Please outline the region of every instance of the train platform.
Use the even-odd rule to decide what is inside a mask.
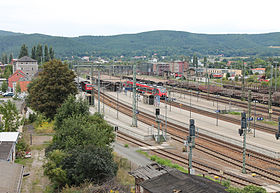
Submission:
[[[223,111],[223,110],[227,111],[231,111],[240,112],[243,110],[239,108],[240,107],[234,105],[234,101],[232,100],[231,102],[230,99],[228,104],[220,103],[219,103],[215,100],[207,100],[203,98],[202,99],[198,93],[193,91],[191,92],[196,95],[196,96],[177,93],[175,92],[171,92],[171,98],[175,98],[175,102],[183,104],[190,106],[190,104],[193,105],[195,105],[195,108],[211,112],[215,112],[218,110]]]
[[[198,129],[198,133],[206,134],[206,135],[223,140],[225,141],[242,147],[243,143],[243,137],[238,134],[239,125],[234,124],[208,117],[203,116],[195,113],[180,109],[181,108],[171,107],[171,108],[163,103],[161,103],[159,107],[161,112],[161,118],[164,119],[164,115],[167,114],[167,120],[183,126],[188,127],[189,119],[191,118],[195,120],[195,124]],[[280,158],[280,140],[276,140],[274,135],[270,134],[261,131],[255,130],[255,138],[252,133],[247,135],[247,149],[258,152],[271,157],[276,158]],[[153,115],[155,114],[155,106],[153,105],[143,104],[141,97],[138,103],[138,110]],[[125,93],[119,93],[119,101],[128,104],[132,105],[132,96],[131,92]],[[195,99],[192,104],[195,107],[202,104],[202,99],[197,101]],[[107,92],[105,93],[116,98],[116,92]],[[212,106],[211,101],[207,104],[211,107]]]
[[[122,113],[118,112],[114,109],[105,105],[104,106],[101,100],[100,105],[100,112],[104,115],[104,119],[111,125],[114,127],[118,127],[118,131],[120,131],[138,139],[145,141],[154,141],[157,136],[158,136],[158,131],[156,127],[150,126],[139,121],[137,123],[137,127],[133,127],[132,124],[132,118]],[[95,103],[95,107],[90,107],[90,112],[93,113],[97,112],[97,100]],[[161,146],[155,145],[157,146],[155,147],[160,149],[165,148],[170,148],[164,142]],[[169,140],[171,135],[167,134],[166,136],[167,140]],[[160,135],[165,135],[165,133],[164,132],[160,130]],[[154,146],[150,147],[146,147],[147,150],[151,148],[155,148]],[[143,150],[145,149],[144,147]]]

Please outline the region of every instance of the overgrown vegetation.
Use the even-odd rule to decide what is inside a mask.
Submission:
[[[11,132],[17,131],[22,123],[22,120],[16,107],[15,103],[11,102],[11,100],[9,100],[0,105],[0,114],[2,115],[2,119],[0,127],[0,131]]]
[[[45,173],[50,179],[53,184],[54,188],[61,188],[65,186],[78,186],[86,182],[91,182],[94,184],[102,184],[113,178],[116,174],[117,170],[117,166],[113,159],[111,144],[114,140],[113,128],[106,123],[100,114],[90,115],[88,103],[80,99],[76,100],[74,96],[71,95],[60,108],[59,108],[55,117],[54,128],[55,132],[52,143],[46,148],[47,161],[44,167]]]

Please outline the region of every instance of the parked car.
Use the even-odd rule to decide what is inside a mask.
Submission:
[[[4,97],[11,96],[15,95],[12,93],[14,92],[7,92],[3,94]]]

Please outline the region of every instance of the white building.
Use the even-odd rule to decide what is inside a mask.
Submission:
[[[25,56],[21,58],[16,61],[13,66],[13,73],[17,71],[18,70],[20,70],[29,77],[33,77],[38,71],[38,65],[37,61],[27,56]]]

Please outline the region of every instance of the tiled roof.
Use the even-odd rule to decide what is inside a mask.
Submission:
[[[21,92],[26,92],[27,91],[27,87],[30,82],[31,81],[20,81],[19,84],[20,84]]]
[[[37,62],[37,61],[27,56],[25,56],[19,59],[18,58],[18,62]]]

